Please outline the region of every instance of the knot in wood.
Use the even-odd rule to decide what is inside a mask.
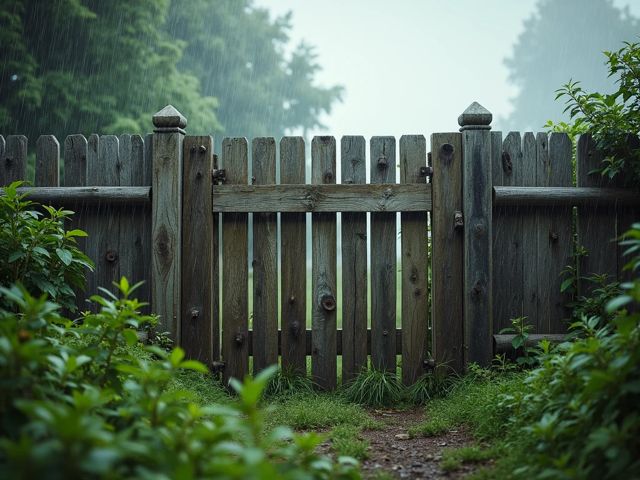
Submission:
[[[476,237],[482,237],[485,233],[486,229],[484,224],[481,222],[479,222],[475,224],[474,229],[474,233]]]
[[[384,337],[388,336],[389,333],[388,330],[384,329],[386,330],[383,330],[382,334],[384,335],[382,336],[386,336]]]
[[[192,320],[196,320],[198,319],[200,315],[200,311],[198,309],[194,308],[193,307],[190,311],[190,315]]]
[[[474,297],[478,297],[483,294],[484,289],[480,281],[476,281],[471,291],[471,292]]]
[[[235,345],[236,344],[239,348],[244,342],[244,338],[245,340],[244,334],[240,333],[237,333],[234,338]]]
[[[336,308],[336,301],[334,296],[329,294],[326,294],[321,297],[321,304],[322,308],[326,311],[334,311]]]
[[[293,305],[294,304],[296,299],[293,295],[289,297],[289,301],[288,299],[290,305]]]
[[[559,237],[558,233],[553,231],[550,231],[549,233],[549,237],[551,241],[551,242],[555,243],[558,241]]]
[[[454,149],[453,145],[449,143],[446,143],[442,145],[442,151],[445,155],[450,156],[454,153]]]
[[[388,159],[386,155],[383,154],[379,156],[377,161],[377,165],[379,169],[386,169],[388,166]]]
[[[502,155],[502,165],[503,171],[507,174],[511,174],[512,172],[512,167],[513,167],[511,158],[509,153],[503,150]]]
[[[105,255],[105,259],[108,263],[112,263],[116,261],[118,257],[117,254],[117,252],[113,250],[108,250]]]
[[[298,338],[300,331],[300,323],[297,321],[293,321],[290,326],[289,329],[292,337],[294,338]]]
[[[333,179],[333,172],[329,171],[326,171],[324,175],[324,182],[326,183],[330,183]]]

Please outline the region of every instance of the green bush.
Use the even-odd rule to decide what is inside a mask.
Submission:
[[[239,399],[226,405],[204,405],[197,403],[190,393],[175,386],[184,381],[179,372],[191,370],[206,375],[206,368],[197,361],[185,360],[183,350],[176,348],[169,352],[157,347],[145,347],[149,354],[141,355],[136,330],[153,319],[138,313],[140,304],[129,296],[134,289],[123,278],[118,285],[122,296],[91,297],[101,307],[98,313],[84,315],[77,325],[58,314],[59,307],[42,296],[33,298],[23,287],[0,288],[3,303],[9,307],[0,311],[0,471],[10,479],[59,479],[94,478],[125,479],[270,478],[360,478],[353,459],[343,458],[336,463],[314,452],[321,439],[315,434],[296,435],[288,428],[278,427],[266,430],[258,401],[274,369],[267,370],[253,379],[232,383]]]
[[[86,236],[85,232],[78,230],[64,231],[64,221],[74,212],[37,205],[25,198],[25,194],[19,194],[17,189],[22,183],[16,182],[4,188],[4,192],[0,197],[0,259],[0,285],[7,287],[19,281],[33,294],[47,293],[52,300],[71,310],[75,310],[75,299],[74,288],[82,288],[84,284],[84,268],[94,268],[91,260],[78,249],[75,237]]]
[[[532,371],[526,379],[522,393],[505,396],[502,403],[512,412],[514,423],[521,433],[518,439],[526,438],[530,446],[527,464],[517,471],[525,478],[561,478],[616,479],[640,477],[640,352],[640,278],[620,285],[624,293],[609,301],[606,310],[611,319],[595,316],[584,316],[572,326],[581,335],[575,341],[563,343],[553,350],[546,343],[539,359],[540,367]],[[628,252],[635,254],[635,258],[626,266],[635,273],[640,272],[640,227],[639,222],[625,235]]]

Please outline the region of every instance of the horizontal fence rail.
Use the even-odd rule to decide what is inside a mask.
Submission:
[[[596,207],[600,206],[640,207],[640,193],[624,189],[588,187],[493,187],[493,203],[495,207],[508,206],[527,206],[531,207],[542,206],[562,206],[566,207],[577,206],[587,206]]]
[[[151,205],[151,187],[20,187],[17,193],[24,194],[28,194],[29,199],[35,202],[56,206],[72,206],[83,204],[86,206],[95,206],[99,204],[115,206],[128,206]],[[2,194],[2,189],[0,189],[0,194]]]

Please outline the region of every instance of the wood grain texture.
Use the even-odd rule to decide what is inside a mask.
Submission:
[[[255,374],[270,365],[278,363],[277,335],[278,327],[278,287],[277,264],[277,213],[253,213],[253,330],[255,334],[253,340],[253,365]],[[272,185],[276,183],[276,146],[275,141],[271,136],[252,139],[252,175],[254,184]]]
[[[578,208],[578,244],[586,248],[588,254],[581,258],[579,269],[581,277],[597,274],[606,274],[609,281],[616,281],[618,271],[618,257],[615,243],[619,233],[617,229],[617,214],[615,206],[597,205]],[[608,187],[613,185],[599,173],[592,171],[602,167],[603,154],[597,150],[595,143],[591,135],[585,134],[578,138],[576,154],[576,178],[578,187]],[[598,285],[581,279],[579,286],[581,295],[587,295]]]
[[[392,213],[375,213],[371,214],[371,295],[372,361],[372,365],[377,369],[392,372],[396,370],[395,338],[391,333],[396,327],[396,215]],[[396,177],[396,142],[394,137],[372,137],[370,141],[370,183],[395,183]]]
[[[142,308],[142,312],[147,313],[152,313],[153,299],[153,278],[152,271],[153,243],[152,230],[153,226],[152,209],[153,208],[149,207],[144,210],[145,214],[145,219],[141,226],[142,231],[143,253],[144,278],[146,279],[146,283],[143,288],[143,292],[145,292],[149,302],[149,305]],[[143,138],[143,155],[144,159],[143,166],[143,185],[152,187],[153,179],[153,133],[148,133]]]
[[[248,372],[248,217],[247,213],[228,213],[222,215],[222,328],[222,355],[225,363],[224,376],[225,384],[231,378],[242,379]],[[246,184],[248,172],[248,146],[246,138],[224,138],[222,145],[222,166],[226,171],[226,182],[230,184]]]
[[[376,185],[343,184],[337,185],[255,185],[235,186],[231,185],[215,186],[213,190],[214,211],[219,212],[322,212],[326,213],[341,212],[390,212],[407,211],[422,212],[431,210],[431,190],[428,184],[413,184],[403,185],[383,183]]]
[[[85,254],[95,262],[99,254],[99,240],[98,233],[101,220],[97,204],[94,208],[88,208],[83,210],[82,221],[85,227],[85,231],[89,235],[85,238],[86,242]],[[98,158],[100,138],[97,134],[91,134],[87,140],[86,181],[86,186],[91,186],[99,184],[99,176],[101,169]],[[87,272],[85,293],[87,298],[91,295],[98,293],[97,286],[97,278],[95,272],[96,264],[93,273]],[[97,307],[94,303],[87,306],[94,312]]]
[[[463,166],[463,206],[465,226],[464,231],[464,311],[465,363],[475,362],[486,367],[491,361],[492,355],[491,339],[493,310],[492,301],[492,203],[491,132],[485,130],[467,129],[462,132]]]
[[[615,208],[622,209],[636,207],[640,207],[640,194],[629,189],[597,187],[493,187],[493,201],[494,207],[560,207],[583,206],[588,208]]]
[[[151,238],[152,244],[151,270],[152,288],[152,311],[159,316],[160,328],[170,332],[174,339],[179,342],[180,336],[180,308],[181,242],[181,216],[182,196],[181,187],[182,179],[183,145],[184,133],[176,131],[155,132],[152,138],[152,190],[153,194]]]
[[[60,144],[54,135],[41,135],[36,142],[35,180],[33,185],[40,186],[44,186],[55,187],[59,186],[59,173],[60,151]]]
[[[535,333],[560,333],[566,330],[564,319],[570,314],[566,307],[570,300],[569,295],[561,293],[562,269],[571,262],[572,250],[572,209],[559,207],[550,209],[539,209],[537,218],[538,270],[538,292],[539,302],[536,320],[537,326]],[[539,186],[562,186],[567,187],[572,185],[572,168],[571,164],[572,150],[571,142],[566,134],[556,133],[549,134],[543,133],[537,135],[537,177]]]
[[[4,148],[4,153],[2,157],[2,162],[0,166],[0,185],[8,185],[15,181],[22,180],[26,180],[27,148],[28,144],[27,137],[20,135],[10,135],[6,137]]]
[[[414,384],[424,372],[424,362],[427,356],[427,329],[429,320],[428,287],[427,213],[428,212],[405,212],[401,213],[402,305],[402,329],[403,333],[402,350],[402,380],[405,385]],[[400,183],[424,184],[426,180],[419,169],[426,167],[427,160],[425,136],[420,135],[405,135],[400,138]]]
[[[522,244],[522,224],[519,209],[515,208],[494,208],[493,215],[493,280],[494,290],[493,307],[493,333],[497,333],[506,327],[510,326],[510,319],[523,315],[523,267]],[[519,132],[510,132],[502,142],[500,132],[492,132],[492,138],[497,138],[501,141],[494,142],[492,152],[493,185],[522,185],[522,151],[521,138]]]
[[[367,356],[366,343],[362,341],[367,331],[368,308],[367,295],[367,228],[366,213],[344,212],[341,218],[342,290],[342,384],[354,378],[367,364]],[[363,136],[344,136],[341,140],[341,176],[343,185],[366,184],[366,142]]]
[[[336,290],[336,263],[337,259],[336,230],[336,213],[313,213],[312,218],[312,372],[314,382],[323,390],[335,389],[337,380],[336,337],[336,313],[337,309]],[[324,136],[312,138],[312,184],[332,184],[336,182],[336,143],[333,137]]]
[[[462,149],[460,133],[438,133],[431,136],[432,160],[434,173],[432,181],[433,191],[433,208],[431,220],[432,234],[432,323],[433,355],[437,365],[446,365],[446,370],[451,369],[456,372],[462,372],[464,367],[463,358],[463,241],[462,228],[456,228],[455,217],[457,211],[462,216]]]
[[[151,206],[151,187],[90,186],[72,187],[64,187],[19,187],[18,191],[28,193],[31,200],[41,203],[47,203],[56,206],[74,208],[81,206],[98,207],[96,206],[124,207],[133,205],[140,206]]]
[[[531,323],[536,322],[538,317],[538,305],[539,301],[538,286],[537,212],[535,208],[521,208],[520,213],[522,229],[522,238],[523,274],[523,315],[527,317]],[[527,187],[533,187],[537,185],[537,157],[536,138],[533,132],[526,132],[522,139],[522,186]]]
[[[219,253],[213,251],[214,241],[214,218],[211,213],[212,199],[210,194],[212,181],[213,157],[213,139],[209,136],[187,136],[184,140],[184,147],[182,191],[182,226],[181,331],[181,343],[187,356],[200,361],[209,366],[213,360],[213,324],[219,314],[213,310],[213,296],[218,294],[213,277],[213,256]]]
[[[306,213],[281,213],[281,321],[283,334],[282,341],[282,364],[284,368],[300,374],[306,374],[306,338],[304,334],[307,326],[306,311]],[[282,137],[280,144],[280,184],[303,184],[305,180],[305,146],[303,137]]]

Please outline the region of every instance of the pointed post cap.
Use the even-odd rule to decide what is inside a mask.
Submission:
[[[458,118],[458,122],[461,127],[460,130],[475,129],[480,129],[487,130],[491,129],[492,114],[485,108],[477,102],[473,102]]]
[[[155,132],[179,132],[184,133],[184,129],[187,124],[187,120],[176,108],[171,105],[168,105],[152,116],[153,125],[156,127]]]

